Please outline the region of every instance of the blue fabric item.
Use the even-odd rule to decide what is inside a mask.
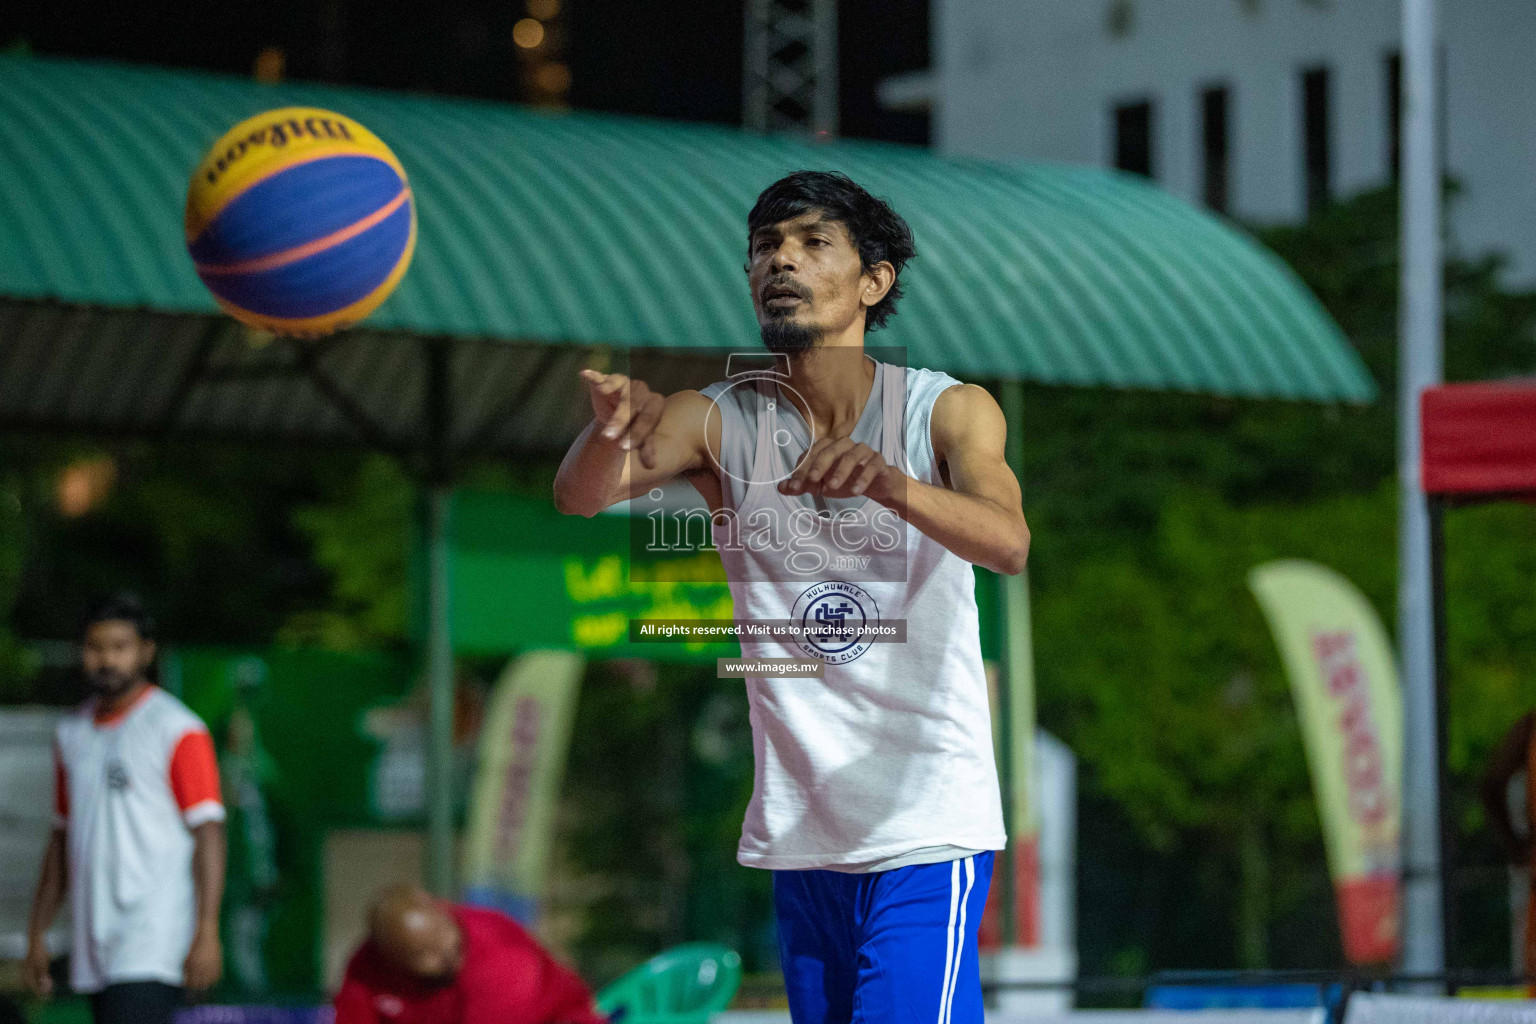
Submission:
[[[175,1024],[334,1024],[334,1010],[330,1007],[299,1007],[215,1005],[203,1005],[180,1010],[175,1017]]]
[[[344,228],[382,208],[396,197],[406,185],[396,170],[383,160],[367,155],[335,155],[296,164],[255,183],[228,202],[188,247],[195,262],[221,264],[271,255],[318,239]]]
[[[1144,999],[1146,1009],[1174,1010],[1307,1008],[1334,1005],[1341,994],[1341,987],[1337,984],[1325,986],[1302,983],[1281,983],[1264,985],[1164,984],[1149,986]]]
[[[538,916],[539,901],[536,896],[517,893],[489,884],[469,886],[463,890],[462,899],[464,903],[496,910],[511,917],[526,928],[533,928]]]
[[[793,1024],[984,1024],[976,936],[992,875],[992,851],[954,861],[905,867],[883,872],[852,873],[823,870],[776,871],[773,882],[781,961]]]

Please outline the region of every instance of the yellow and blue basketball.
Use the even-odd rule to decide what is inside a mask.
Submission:
[[[414,200],[402,166],[387,146],[357,121],[324,109],[292,107],[267,111],[238,124],[215,144],[191,178],[185,213],[186,240],[196,271],[222,308],[244,323],[280,334],[316,337],[358,322],[387,298],[411,262],[416,236]]]

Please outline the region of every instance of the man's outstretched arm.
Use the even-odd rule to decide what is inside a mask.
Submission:
[[[644,383],[621,375],[585,370],[580,374],[592,400],[594,417],[566,454],[554,483],[554,503],[560,512],[590,517],[621,500],[635,497],[682,475],[705,468],[709,463],[709,444],[718,452],[720,417],[709,415],[713,404],[697,391],[682,391],[665,398],[653,392]]]

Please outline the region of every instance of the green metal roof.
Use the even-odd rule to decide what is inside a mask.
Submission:
[[[909,362],[976,377],[1314,399],[1369,400],[1374,385],[1338,328],[1288,269],[1246,235],[1139,180],[1094,169],[1049,165],[1008,166],[883,144],[807,145],[719,128],[579,113],[549,113],[489,103],[306,85],[271,85],[205,74],[94,63],[0,57],[0,296],[99,308],[213,315],[217,312],[184,251],[181,220],[187,177],[207,147],[235,122],[271,106],[310,105],[336,109],[362,121],[395,149],[415,188],[421,227],[414,264],[395,295],[367,320],[364,330],[550,345],[713,349],[757,342],[744,275],[745,215],[758,190],[790,169],[840,169],[893,202],[914,228],[919,254],[904,275],[907,293],[890,327],[870,341],[907,348]]]

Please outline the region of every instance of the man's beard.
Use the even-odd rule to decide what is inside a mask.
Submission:
[[[102,698],[113,698],[123,693],[133,685],[136,676],[128,675],[109,668],[86,673],[86,683],[91,693]]]
[[[770,318],[760,326],[763,344],[770,352],[791,355],[807,352],[819,346],[824,339],[825,331],[820,326],[799,323],[787,318]]]

